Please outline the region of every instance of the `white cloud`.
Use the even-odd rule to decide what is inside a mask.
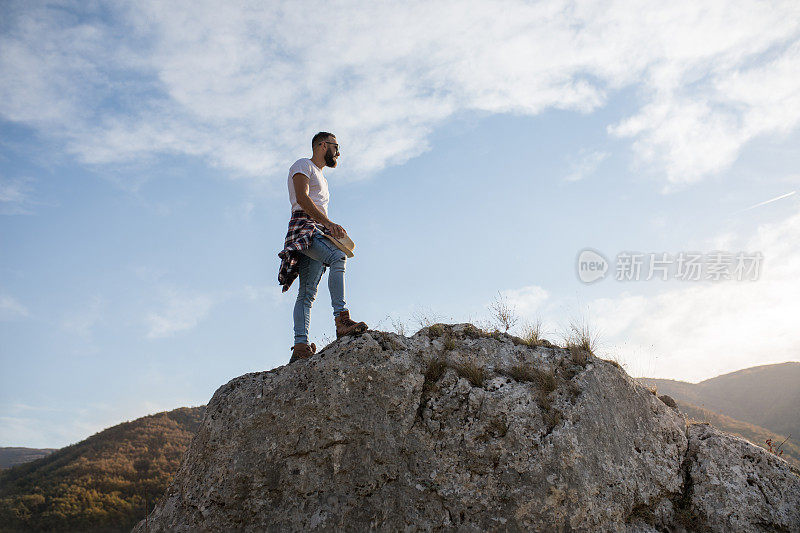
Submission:
[[[796,74],[800,69],[800,41],[782,48],[780,38],[772,42],[756,42],[751,50],[738,49],[746,57],[730,58],[718,65],[709,61],[700,68],[687,65],[677,74],[671,69],[669,73],[670,81],[657,80],[659,84],[653,87],[650,99],[638,113],[608,128],[615,136],[633,138],[635,152],[640,162],[665,170],[668,183],[664,190],[672,190],[722,171],[735,161],[742,147],[755,137],[766,134],[787,135],[800,124],[800,83]],[[772,45],[780,50],[778,58],[752,66],[747,62]],[[759,17],[754,23],[755,27],[767,22]]]
[[[800,239],[800,211],[782,222],[762,225],[748,238],[734,238],[729,235],[708,240],[709,244],[726,241],[730,251],[761,252],[764,256],[760,278],[755,281],[686,282],[682,285],[673,283],[654,296],[633,295],[626,291],[617,297],[596,299],[588,304],[592,319],[606,341],[605,350],[628,364],[632,374],[646,372],[654,376],[696,381],[749,366],[800,359],[800,331],[797,327],[798,303],[800,299],[800,252],[795,245]]]
[[[214,307],[232,300],[244,300],[252,302],[265,302],[271,305],[278,305],[286,301],[281,297],[280,286],[256,286],[246,285],[239,289],[207,292],[203,293],[195,291],[179,290],[173,287],[163,287],[159,289],[161,294],[159,309],[147,313],[144,320],[147,327],[147,338],[152,339],[170,337],[177,333],[192,330],[208,317]]]
[[[800,360],[800,330],[797,326],[797,317],[800,311],[800,250],[795,244],[800,241],[800,209],[782,221],[757,226],[750,235],[722,234],[702,241],[700,250],[709,253],[715,250],[751,253],[760,252],[763,256],[757,280],[689,281],[670,280],[656,294],[639,294],[646,281],[619,282],[609,279],[601,283],[618,283],[620,294],[582,302],[579,306],[566,296],[552,294],[537,285],[502,292],[521,318],[530,322],[542,318],[544,336],[560,342],[570,321],[584,322],[599,338],[598,355],[620,361],[631,375],[698,381],[751,366]]]
[[[148,329],[147,338],[153,339],[171,336],[178,332],[190,330],[197,326],[199,322],[206,318],[215,302],[211,296],[202,294],[183,294],[174,289],[164,290],[162,306],[160,310],[148,313],[145,319]]]
[[[27,308],[10,295],[4,294],[0,294],[0,320],[6,321],[29,316],[29,312]]]
[[[9,215],[32,214],[31,206],[35,203],[32,199],[31,192],[30,179],[12,179],[0,177],[0,214]]]
[[[578,181],[592,174],[597,168],[610,154],[607,152],[582,150],[578,157],[577,161],[573,162],[568,173],[564,179],[569,182]]]
[[[520,315],[532,316],[536,314],[548,299],[549,295],[548,291],[539,286],[533,285],[517,289],[501,291],[502,296],[507,301],[508,305],[514,308]]]
[[[283,301],[281,289],[277,284],[273,286],[252,286],[248,285],[236,293],[233,293],[232,296],[246,299],[252,301],[267,300],[273,303],[278,303]]]
[[[102,17],[85,3],[72,3],[70,9],[14,3],[0,41],[0,116],[53,136],[85,162],[100,164],[144,160],[159,154],[186,154],[201,157],[243,176],[281,175],[290,158],[308,151],[308,138],[318,129],[334,130],[342,143],[342,167],[351,180],[387,165],[401,163],[426,150],[430,131],[458,112],[535,114],[549,108],[589,112],[604,105],[610,93],[628,86],[638,88],[638,111],[608,129],[612,134],[631,139],[639,162],[662,172],[673,188],[722,170],[734,160],[744,144],[756,136],[792,132],[800,119],[798,68],[800,22],[794,2],[727,1],[651,3],[609,2],[437,1],[394,3],[339,2],[325,5],[319,21],[309,22],[321,6],[314,2],[283,2],[265,6],[212,2],[161,2],[155,0],[119,3]]]

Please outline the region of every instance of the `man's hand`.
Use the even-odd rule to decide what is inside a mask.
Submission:
[[[341,226],[332,222],[324,226],[331,232],[333,237],[338,238],[343,237],[346,233],[345,229]]]

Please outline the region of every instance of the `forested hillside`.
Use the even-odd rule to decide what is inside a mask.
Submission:
[[[0,472],[0,531],[129,531],[145,514],[145,497],[148,509],[152,508],[154,499],[161,496],[178,468],[181,457],[198,428],[205,411],[204,406],[159,413],[117,425],[96,434],[83,441],[59,450],[46,457]]]

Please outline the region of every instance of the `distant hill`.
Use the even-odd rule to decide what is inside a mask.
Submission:
[[[715,411],[726,416],[756,425],[782,435],[791,435],[792,442],[800,442],[800,362],[788,362],[779,364],[757,366],[726,374],[694,384],[679,381],[647,378],[640,378],[640,381],[650,386],[656,385],[660,394],[668,394],[677,400]]]
[[[182,455],[199,427],[205,412],[204,406],[159,413],[117,425],[100,432],[79,443],[60,449],[43,458],[0,471],[0,531],[129,531],[135,523],[145,516],[145,493],[148,510],[153,508],[154,499],[161,496],[178,468]]]
[[[20,447],[0,447],[0,470],[35,460],[44,457],[57,450],[56,448],[41,449]]]

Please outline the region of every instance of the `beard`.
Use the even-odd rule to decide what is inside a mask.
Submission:
[[[337,163],[336,159],[335,159],[333,154],[329,151],[325,153],[325,160],[326,166],[333,168],[336,167]]]

